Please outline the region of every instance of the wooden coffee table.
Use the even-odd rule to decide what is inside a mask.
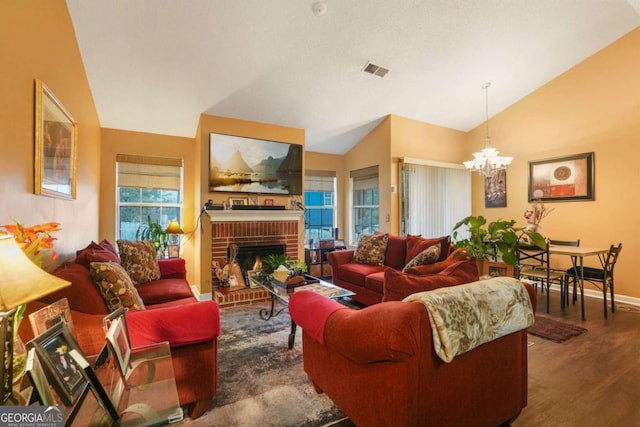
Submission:
[[[268,320],[278,315],[288,307],[290,296],[295,292],[302,290],[309,290],[320,294],[332,299],[340,299],[354,295],[355,293],[337,286],[331,283],[309,275],[305,275],[305,282],[301,285],[291,288],[287,288],[286,284],[265,276],[256,271],[250,271],[248,274],[249,281],[253,284],[265,289],[270,293],[271,299],[271,304],[270,309],[260,309],[259,314],[263,320]],[[291,320],[291,330],[288,340],[288,348],[292,349],[294,345],[295,337],[297,326],[293,320]],[[284,306],[277,311],[275,305],[276,299]]]

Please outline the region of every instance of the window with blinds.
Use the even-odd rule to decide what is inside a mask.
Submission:
[[[306,242],[316,242],[322,239],[333,238],[336,225],[336,175],[335,171],[312,170],[305,170],[304,200],[305,208],[305,236]]]
[[[378,165],[367,168],[351,171],[350,174],[352,193],[352,242],[357,243],[361,235],[366,234],[371,234],[379,229],[379,202]]]
[[[449,235],[456,223],[471,214],[471,178],[469,172],[461,165],[417,159],[404,158],[401,164],[401,234],[405,235],[409,234],[420,235],[428,238]]]
[[[167,225],[171,219],[176,219],[180,224],[182,203],[183,159],[162,158],[119,154],[116,156],[117,178],[117,208],[116,235],[123,240],[134,240],[136,232],[142,222],[146,222],[148,217],[154,222],[160,223],[163,227]]]

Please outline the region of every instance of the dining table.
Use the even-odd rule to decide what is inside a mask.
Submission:
[[[605,257],[610,248],[596,247],[577,246],[557,245],[550,244],[549,247],[549,255],[563,255],[571,257],[574,271],[576,271],[576,276],[580,286],[581,292],[581,309],[582,321],[586,320],[585,316],[584,295],[584,258],[592,256],[597,256],[603,268],[605,263]],[[562,299],[561,306],[564,307],[564,295],[561,291],[561,297]]]

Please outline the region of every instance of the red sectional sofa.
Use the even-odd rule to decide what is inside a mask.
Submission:
[[[174,372],[181,406],[187,406],[189,416],[196,419],[209,408],[216,392],[218,379],[217,342],[220,332],[219,308],[214,301],[197,302],[186,279],[186,269],[184,259],[159,259],[161,279],[135,286],[145,305],[146,310],[129,310],[126,316],[132,347],[166,341],[170,343]],[[72,285],[42,299],[29,304],[25,316],[63,298],[67,297],[79,345],[87,356],[99,353],[105,341],[102,319],[109,311],[98,289],[92,280],[86,259],[79,255],[76,260],[64,263],[51,274],[71,282]],[[34,337],[29,322],[22,321],[18,332],[25,343]],[[90,253],[91,260],[104,261],[101,250]]]
[[[517,417],[527,403],[527,330],[523,329],[481,345],[455,357],[447,364],[436,355],[428,312],[424,304],[413,302],[388,301],[358,310],[347,308],[332,300],[310,292],[301,292],[292,295],[289,307],[292,319],[303,329],[303,355],[304,369],[318,392],[324,392],[349,418],[355,425],[372,427],[404,426],[493,427],[507,423]],[[532,286],[525,284],[534,312],[536,304],[536,296]]]
[[[352,299],[366,305],[370,305],[391,300],[401,300],[413,289],[412,293],[441,287],[472,282],[479,279],[477,264],[474,259],[469,259],[462,250],[452,250],[449,236],[431,239],[411,235],[404,237],[389,235],[384,260],[383,266],[365,264],[353,262],[354,250],[333,251],[328,254],[328,261],[332,269],[332,283],[356,293]],[[422,282],[422,288],[408,286],[398,286],[391,288],[385,284],[385,275],[387,270],[406,276],[433,276],[428,282]],[[411,267],[405,273],[401,273],[406,264],[422,251],[436,244],[440,244],[440,256],[435,263]]]

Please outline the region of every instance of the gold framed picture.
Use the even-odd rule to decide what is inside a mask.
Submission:
[[[34,193],[72,200],[76,198],[76,174],[77,140],[78,125],[74,118],[53,93],[40,79],[35,80],[35,162]]]
[[[247,197],[229,197],[229,204],[230,206],[234,206],[249,205],[249,198]]]

